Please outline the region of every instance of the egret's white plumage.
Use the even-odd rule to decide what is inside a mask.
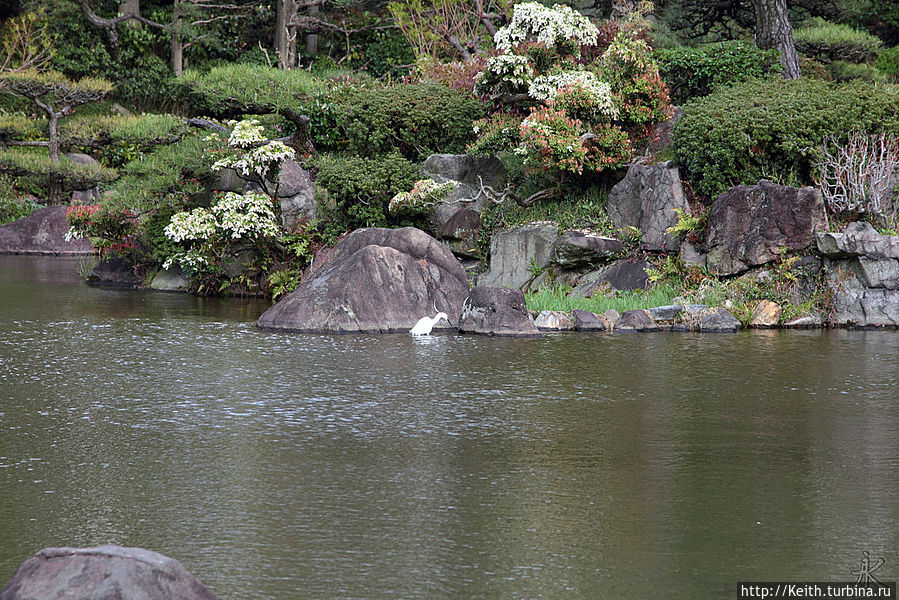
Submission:
[[[433,319],[428,317],[422,317],[410,330],[411,335],[429,335],[433,327],[441,318],[448,319],[447,314],[439,311]]]

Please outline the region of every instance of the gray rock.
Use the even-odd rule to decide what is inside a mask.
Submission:
[[[875,258],[867,256],[861,256],[854,260],[857,274],[861,283],[868,288],[879,288],[893,290],[899,289],[899,259],[893,258]]]
[[[510,230],[501,231],[492,236],[490,248],[490,269],[477,278],[479,286],[521,289],[534,277],[533,268],[543,269],[551,263],[554,241],[558,237],[556,223],[539,223],[526,225]]]
[[[385,229],[373,228],[356,230],[339,242],[326,258],[313,269],[294,291],[263,314],[256,324],[263,329],[281,331],[310,332],[407,332],[422,316],[433,316],[435,303],[437,310],[447,313],[450,326],[456,326],[468,289],[465,272],[447,247],[417,228],[406,227],[401,229]]]
[[[75,205],[80,204],[94,204],[100,197],[100,193],[98,185],[85,190],[74,190],[71,197],[71,204]],[[77,165],[88,166],[95,166],[100,164],[97,160],[87,154],[71,152],[69,153],[64,153],[64,156]]]
[[[460,184],[443,204],[460,208],[469,208],[481,214],[487,201],[486,196],[481,193],[481,182],[499,193],[506,186],[507,174],[499,158],[468,155],[435,154],[429,156],[425,161],[422,168],[423,174],[441,184],[452,179]]]
[[[129,288],[136,288],[140,287],[142,283],[135,273],[135,265],[121,257],[113,256],[100,261],[94,268],[86,280],[89,285],[100,287]]]
[[[616,333],[656,332],[661,330],[649,312],[645,310],[630,310],[622,313],[613,328]]]
[[[0,254],[35,254],[58,255],[90,255],[96,252],[88,239],[84,238],[66,242],[65,237],[70,227],[66,214],[67,208],[63,206],[48,206],[12,223],[0,227]]]
[[[680,316],[684,309],[683,305],[668,305],[664,306],[661,306],[648,309],[649,314],[656,322],[673,321],[677,319]]]
[[[706,254],[700,252],[696,245],[685,240],[681,243],[680,250],[680,258],[686,265],[695,266],[702,268],[706,268],[707,258]]]
[[[542,331],[566,331],[574,329],[574,325],[568,314],[562,311],[554,311],[544,310],[538,314],[534,321],[535,326]]]
[[[604,331],[605,327],[599,316],[595,313],[579,309],[574,309],[572,312],[572,320],[575,329],[579,331]]]
[[[57,598],[84,600],[110,600],[117,599],[140,600],[216,600],[216,596],[176,560],[149,550],[108,545],[92,548],[45,548],[20,566],[9,583],[0,592],[0,600],[31,600]]]
[[[526,307],[524,295],[520,290],[475,286],[464,302],[459,323],[459,333],[471,333],[487,335],[515,337],[538,337],[542,335],[531,319]]]
[[[608,309],[602,313],[599,317],[603,324],[606,330],[610,331],[614,331],[617,323],[621,315],[616,310],[612,309]]]
[[[762,180],[757,185],[736,187],[720,195],[714,202],[709,217],[705,243],[708,270],[720,275],[732,275],[741,273],[754,266],[762,265],[777,259],[783,251],[802,251],[814,244],[816,231],[825,227],[824,207],[820,192],[813,187],[793,188]]]
[[[862,327],[899,327],[899,290],[871,289],[845,289],[835,292],[833,299],[833,306],[834,310],[832,320],[835,325]]]
[[[243,193],[247,182],[241,178],[234,169],[229,168],[225,168],[218,171],[218,177],[211,187],[212,191],[232,192]]]
[[[221,267],[224,274],[231,279],[236,279],[242,275],[249,274],[254,274],[258,269],[260,255],[258,250],[253,244],[240,244],[231,247],[221,260]]]
[[[876,258],[888,258],[899,259],[899,236],[887,236],[878,234],[874,228],[868,223],[862,222],[849,223],[840,233],[824,232],[816,234],[816,241],[819,252],[827,257],[836,258],[853,257],[865,255]]]
[[[167,269],[162,269],[158,271],[149,284],[148,288],[152,290],[166,292],[178,292],[187,291],[190,286],[188,279],[183,273],[180,266],[176,265]]]
[[[481,218],[479,212],[466,208],[457,209],[446,206],[437,206],[438,215],[445,213],[445,218],[438,218],[439,223],[436,227],[436,237],[448,243],[455,255],[468,258],[477,258],[479,254],[477,245],[481,224]]]
[[[647,152],[653,155],[657,155],[672,145],[673,137],[673,129],[682,116],[681,108],[673,107],[673,115],[667,120],[657,124],[654,129],[652,139],[648,145]]]
[[[597,235],[590,235],[575,231],[567,231],[553,242],[553,255],[557,264],[564,268],[576,268],[596,264],[604,261],[622,250],[624,245],[621,241],[616,239]]]
[[[822,318],[818,315],[808,315],[795,318],[787,321],[781,325],[785,328],[796,329],[809,329],[822,327],[824,323]]]
[[[642,245],[651,250],[665,250],[671,252],[677,251],[679,243],[675,235],[666,233],[667,229],[676,225],[678,217],[674,209],[690,211],[682,186],[678,170],[669,161],[650,165],[634,164],[630,166],[624,179],[611,188],[606,206],[607,211],[614,225],[619,228],[630,226],[639,228],[643,232]]]
[[[708,311],[699,321],[698,326],[698,331],[705,333],[733,333],[741,329],[742,325],[740,321],[725,309],[719,307]]]
[[[646,270],[650,265],[644,260],[631,261],[625,260],[616,262],[607,269],[601,276],[597,282],[607,282],[613,289],[624,290],[645,289],[649,287],[649,276]]]

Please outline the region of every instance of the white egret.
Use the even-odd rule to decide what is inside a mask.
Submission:
[[[409,331],[411,335],[429,335],[435,324],[442,318],[448,320],[447,314],[439,311],[433,319],[426,316],[421,318]]]

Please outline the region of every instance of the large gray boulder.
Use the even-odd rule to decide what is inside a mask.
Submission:
[[[843,289],[836,292],[833,297],[833,304],[832,323],[836,325],[855,327],[899,327],[899,290],[873,289]]]
[[[20,566],[9,583],[0,592],[0,600],[44,600],[57,599],[86,600],[216,600],[216,596],[176,560],[145,549],[109,545],[92,548],[45,548]]]
[[[472,289],[464,303],[459,324],[459,332],[510,337],[538,337],[542,335],[530,317],[526,305],[524,295],[520,290],[477,286]]]
[[[534,270],[546,268],[553,260],[553,243],[559,235],[556,223],[534,223],[498,232],[491,238],[490,253],[490,269],[478,277],[477,282],[479,286],[520,289],[529,283],[535,275]]]
[[[435,309],[447,313],[450,326],[456,326],[468,289],[466,276],[460,264],[448,249],[423,231],[408,226],[402,229],[387,229],[373,228],[356,230],[337,244],[326,261],[310,273],[294,291],[263,314],[256,323],[260,328],[277,331],[310,332],[406,332],[423,316],[434,317]]]
[[[631,164],[625,177],[611,189],[606,206],[607,212],[616,228],[635,227],[642,231],[642,243],[647,249],[674,252],[678,250],[679,243],[675,235],[666,233],[667,229],[676,225],[678,216],[674,209],[690,212],[680,179],[679,170],[668,161],[649,165],[639,164]]]
[[[422,167],[423,174],[440,184],[452,180],[460,184],[442,204],[459,209],[468,208],[481,213],[488,201],[487,196],[481,191],[482,184],[500,193],[506,185],[507,175],[502,163],[498,158],[471,155],[433,154],[426,159]]]
[[[96,253],[89,240],[85,238],[66,241],[65,237],[70,227],[66,216],[67,206],[50,206],[38,210],[28,216],[0,228],[0,254],[35,254],[58,255],[88,255]]]
[[[563,268],[577,268],[596,264],[607,260],[622,250],[625,245],[619,240],[603,236],[575,231],[566,231],[553,242],[553,256],[556,263]]]
[[[714,202],[709,216],[705,244],[708,270],[723,276],[738,274],[757,266],[776,260],[784,250],[794,252],[808,249],[815,241],[815,233],[825,228],[824,204],[820,192],[812,187],[799,188],[784,186],[764,180],[753,186],[738,186],[720,195]]]

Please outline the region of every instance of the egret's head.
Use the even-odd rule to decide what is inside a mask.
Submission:
[[[447,320],[448,322],[448,316],[447,314],[439,311],[435,317],[435,323],[441,319],[442,318]]]

